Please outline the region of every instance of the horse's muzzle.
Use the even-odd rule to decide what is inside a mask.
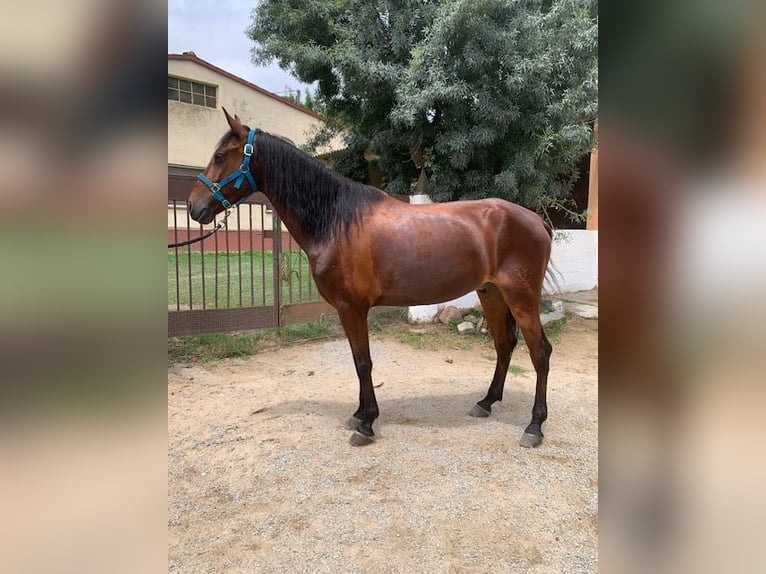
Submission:
[[[193,220],[202,224],[206,224],[212,222],[215,216],[215,211],[211,205],[201,206],[188,203],[188,207],[190,215]]]

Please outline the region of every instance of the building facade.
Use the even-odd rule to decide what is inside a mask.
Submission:
[[[168,165],[201,168],[208,164],[215,144],[228,128],[222,110],[224,106],[232,115],[237,114],[245,124],[288,138],[298,146],[305,144],[311,131],[324,123],[322,116],[223,70],[198,57],[192,51],[181,54],[168,54]],[[330,146],[320,153],[328,153],[343,146],[341,141],[333,141]]]

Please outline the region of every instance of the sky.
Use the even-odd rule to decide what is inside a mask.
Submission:
[[[168,53],[195,52],[198,57],[272,92],[280,94],[285,92],[287,88],[298,89],[304,94],[307,87],[280,69],[275,63],[265,67],[256,67],[251,61],[251,49],[254,44],[244,33],[251,23],[251,12],[258,0],[168,0]]]

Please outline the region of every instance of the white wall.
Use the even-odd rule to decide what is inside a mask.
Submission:
[[[567,230],[555,232],[551,256],[551,261],[555,269],[554,273],[561,289],[557,289],[552,285],[545,283],[546,291],[562,293],[595,289],[598,285],[598,230]]]
[[[548,293],[556,292],[561,293],[594,289],[598,286],[598,230],[566,230],[555,232],[551,256],[551,261],[557,270],[556,277],[559,286],[558,290],[546,282],[545,288]],[[462,297],[445,303],[409,307],[408,314],[410,322],[431,322],[440,310],[448,306],[454,306],[460,309],[465,309],[480,305],[476,292],[470,292]]]

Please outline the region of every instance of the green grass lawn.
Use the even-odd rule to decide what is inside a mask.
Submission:
[[[168,304],[174,306],[179,303],[183,309],[202,308],[204,291],[205,308],[222,308],[270,305],[274,302],[274,265],[272,252],[255,252],[205,253],[193,252],[168,253]],[[280,275],[282,304],[316,300],[320,298],[310,274],[307,254],[301,251],[282,251],[281,256]]]

